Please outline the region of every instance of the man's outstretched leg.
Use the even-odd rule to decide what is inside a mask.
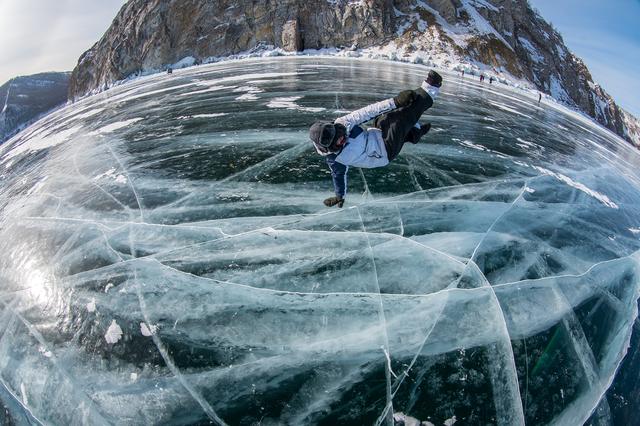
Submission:
[[[413,95],[410,95],[407,91],[399,93],[398,97],[406,97],[413,96],[413,101],[410,105],[403,107],[382,115],[376,119],[375,126],[381,130],[389,161],[393,160],[400,152],[405,141],[417,142],[417,138],[411,132],[417,122],[424,112],[433,105],[433,98],[427,91],[429,87],[440,88],[442,80],[440,75],[434,71],[430,71],[425,84],[421,87],[412,91]]]

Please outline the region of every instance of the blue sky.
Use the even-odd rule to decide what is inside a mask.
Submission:
[[[47,71],[64,71],[73,69],[79,56],[96,42],[106,30],[125,0],[0,0],[0,85],[14,76]],[[530,0],[531,4],[561,32],[568,47],[586,62],[595,81],[601,84],[622,106],[640,118],[640,0]]]
[[[640,0],[530,0],[530,4],[539,10],[542,16],[553,25],[563,36],[566,46],[586,63],[595,82],[599,83],[615,100],[621,106],[640,118]]]

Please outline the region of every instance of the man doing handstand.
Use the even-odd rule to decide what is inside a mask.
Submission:
[[[433,105],[442,83],[442,77],[432,69],[420,87],[414,90],[405,90],[395,97],[372,104],[341,117],[332,122],[318,121],[310,127],[310,138],[318,153],[324,157],[331,171],[336,196],[324,199],[324,204],[329,207],[336,205],[341,208],[344,203],[347,185],[347,172],[349,166],[365,168],[384,167],[399,154],[405,142],[418,143],[421,137],[430,130],[430,122],[421,127],[418,120],[425,111]],[[361,124],[374,119],[374,128],[362,128]]]

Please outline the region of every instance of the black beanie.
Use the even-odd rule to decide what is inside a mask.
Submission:
[[[311,126],[310,131],[310,138],[313,143],[317,145],[326,149],[331,145],[334,139],[336,132],[335,128],[334,123],[325,121],[317,121]]]

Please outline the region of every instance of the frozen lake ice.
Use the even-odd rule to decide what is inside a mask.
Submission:
[[[424,66],[350,59],[272,58],[221,63],[142,78],[80,101],[50,115],[0,147],[0,393],[5,422],[60,424],[392,424],[405,416],[432,423],[518,425],[619,424],[637,414],[605,397],[628,347],[636,322],[640,280],[640,158],[633,148],[581,116],[516,91],[446,73],[440,97],[422,120],[434,123],[431,131],[417,146],[409,145],[386,169],[349,170],[349,191],[344,209],[327,209],[321,200],[333,194],[329,169],[308,140],[308,128],[316,119],[329,119],[419,85],[429,69]]]

